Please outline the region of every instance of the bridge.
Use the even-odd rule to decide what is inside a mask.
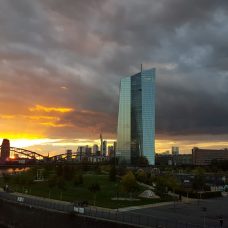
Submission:
[[[22,157],[31,159],[40,160],[48,157],[46,156],[45,156],[36,152],[29,150],[21,148],[14,147],[10,147],[10,155],[12,155],[16,157],[15,155],[21,155]],[[1,149],[2,145],[1,147],[0,145],[0,151]]]
[[[59,161],[81,161],[85,158],[89,161],[93,163],[96,162],[107,161],[109,157],[105,156],[101,156],[91,155],[87,156],[87,155],[81,153],[75,152],[68,153],[68,152],[51,156],[46,156],[36,152],[26,149],[14,147],[9,147],[9,154],[15,158],[13,159],[6,160],[6,163],[9,163],[16,162],[16,160],[26,159],[36,161],[52,162]],[[0,152],[2,147],[0,144]]]

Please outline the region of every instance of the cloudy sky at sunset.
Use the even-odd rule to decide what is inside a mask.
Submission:
[[[115,140],[118,108],[119,84],[121,78],[138,72],[142,62],[145,68],[156,67],[157,71],[156,86],[156,151],[161,152],[170,149],[172,145],[179,145],[182,152],[189,152],[193,146],[208,148],[221,148],[228,147],[228,25],[228,1],[223,0],[116,0],[0,0],[0,138],[11,138],[13,146],[28,147],[38,152],[47,153],[56,153],[67,148],[76,149],[76,145],[93,144],[102,131],[104,138]]]

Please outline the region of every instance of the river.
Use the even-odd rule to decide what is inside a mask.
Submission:
[[[0,175],[1,177],[3,173],[10,174],[21,172],[26,171],[30,169],[29,167],[23,167],[19,168],[0,168]]]

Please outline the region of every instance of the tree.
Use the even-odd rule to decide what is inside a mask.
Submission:
[[[34,183],[34,179],[32,174],[28,173],[27,175],[24,175],[25,181],[25,186],[29,188],[31,188],[32,184]]]
[[[220,171],[218,170],[227,171],[228,169],[228,160],[219,160],[215,159],[211,161],[211,165],[210,169],[211,168],[215,171]]]
[[[205,185],[205,173],[204,169],[200,168],[196,168],[193,172],[194,173],[193,188],[194,190],[198,191],[202,191],[204,189]]]
[[[52,188],[56,186],[57,184],[57,179],[56,175],[51,175],[53,176],[50,176],[48,180],[48,184],[49,188]]]
[[[116,167],[114,166],[112,166],[109,172],[109,180],[115,182],[116,180]]]
[[[5,173],[2,173],[3,180],[5,184],[8,184],[11,178],[9,174]]]
[[[96,203],[96,195],[99,190],[100,192],[100,185],[99,184],[95,182],[96,183],[93,183],[88,187],[89,191],[93,193],[94,203],[94,207]]]
[[[81,160],[81,169],[84,171],[88,171],[89,169],[89,162],[87,157],[83,157]]]
[[[147,175],[144,171],[143,169],[139,169],[138,171],[137,169],[136,175],[136,179],[140,182],[146,183],[147,181]]]
[[[119,164],[119,159],[116,157],[111,157],[109,161],[110,164],[115,166]]]
[[[97,174],[101,174],[101,168],[100,164],[95,164],[94,169],[95,173]]]
[[[168,188],[172,189],[172,190],[175,194],[175,191],[180,190],[181,186],[181,183],[175,176],[171,175],[173,176],[169,176],[165,177],[167,178],[167,184]]]
[[[124,191],[131,194],[136,190],[138,186],[137,187],[136,179],[134,175],[130,170],[127,174],[122,177],[121,183]]]
[[[55,175],[51,175],[50,177],[49,175],[48,184],[49,190],[48,197],[51,198],[51,189],[53,189],[57,184],[57,176]]]
[[[174,194],[176,193],[176,191],[181,189],[181,182],[175,177],[177,176],[171,175],[167,176],[166,175],[167,185],[170,190],[171,189]],[[175,194],[173,197],[174,207],[174,209],[176,205],[175,204],[176,198]],[[182,197],[180,193],[179,195],[179,201],[180,199],[180,202]]]
[[[62,165],[58,165],[56,168],[56,175],[59,177],[63,176],[63,169]]]
[[[80,173],[79,173],[75,175],[74,180],[74,185],[77,186],[81,184],[83,184],[83,175]]]
[[[63,168],[63,174],[64,180],[65,180],[69,181],[73,179],[75,172],[74,168],[73,167],[68,165],[64,165]]]
[[[149,164],[148,159],[144,156],[140,156],[137,161],[137,166],[140,167],[147,167]]]
[[[65,182],[63,177],[59,177],[57,180],[57,187],[62,190],[65,190]]]
[[[125,160],[121,160],[119,163],[118,170],[117,171],[119,176],[122,176],[126,174],[127,168],[127,164]]]
[[[167,191],[167,185],[166,180],[163,176],[159,176],[155,178],[156,187],[155,188],[155,193],[160,196],[162,197]]]

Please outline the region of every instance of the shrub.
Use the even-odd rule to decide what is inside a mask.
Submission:
[[[116,170],[115,166],[112,166],[109,172],[109,180],[114,182],[115,180],[116,182]]]
[[[96,193],[101,190],[100,187],[100,185],[99,184],[95,182],[96,183],[92,183],[88,188],[88,189],[92,194],[93,192],[94,198],[94,207],[96,203]]]
[[[76,175],[75,176],[74,181],[74,185],[77,186],[81,184],[83,184],[83,175],[82,174],[78,174]]]
[[[50,178],[49,176],[48,183],[49,188],[52,188],[56,186],[57,184],[57,177],[54,175],[53,174]]]
[[[124,191],[130,193],[131,193],[136,191],[138,186],[137,187],[136,179],[134,175],[130,170],[127,174],[122,177],[121,184],[123,188]]]
[[[139,169],[136,173],[136,179],[140,182],[147,183],[147,174],[143,171],[145,170]]]
[[[65,182],[63,177],[59,177],[57,180],[57,187],[62,190],[65,190]]]
[[[180,191],[175,192],[178,193],[182,195],[183,196],[188,196],[190,198],[201,199],[199,198],[204,199],[213,198],[220,197],[222,196],[220,191],[211,192],[207,191],[209,192],[203,192],[199,193],[200,192],[194,192],[190,191],[192,192]]]

